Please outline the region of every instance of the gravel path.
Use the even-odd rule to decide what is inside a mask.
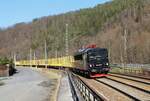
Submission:
[[[3,80],[2,80],[5,84],[2,86],[0,86],[0,101],[49,101],[49,96],[52,90],[53,90],[53,86],[55,81],[49,79],[45,76],[38,72],[28,68],[18,68],[18,74],[17,72],[14,76],[7,78],[9,79]]]

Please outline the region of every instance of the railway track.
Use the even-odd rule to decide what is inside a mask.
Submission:
[[[81,95],[83,95],[86,101],[130,101],[134,100],[129,97],[125,95],[110,87],[102,83],[98,82],[97,81],[93,79],[89,79],[76,75],[73,76],[75,84],[76,82],[77,88],[81,91]],[[79,83],[83,82],[82,83],[82,84]]]
[[[109,76],[111,77],[107,77],[107,79],[120,83],[125,85],[129,86],[138,90],[140,90],[146,93],[149,93],[150,95],[150,85],[146,83],[142,83],[138,81],[126,79],[124,78]]]
[[[129,75],[115,74],[111,74],[113,73],[109,74],[114,77],[116,77],[130,80],[137,82],[139,82],[150,85],[150,79],[146,78],[141,78],[140,76],[140,78],[136,76],[137,77],[134,77]]]
[[[122,76],[133,77],[134,78],[146,80],[150,80],[150,77],[148,76],[146,76],[142,75],[144,76],[140,75],[134,75],[130,74],[126,73],[128,74],[121,73],[117,73],[111,72],[110,75],[117,75]]]
[[[96,81],[104,84],[114,89],[123,94],[136,101],[149,101],[150,97],[150,86],[149,84],[144,82],[144,83],[137,80],[131,79],[132,78],[128,79],[127,76],[125,79],[125,77],[109,76],[110,77],[95,79]]]
[[[73,74],[73,80],[78,89],[80,89],[81,93],[85,99],[87,101],[149,101],[150,97],[150,83],[148,79],[143,79],[135,77],[124,76],[120,75],[112,74],[110,76],[102,78],[92,79],[88,79],[75,74]],[[95,96],[100,100],[97,100],[90,96]],[[81,83],[82,81],[82,84],[79,84],[79,82]]]

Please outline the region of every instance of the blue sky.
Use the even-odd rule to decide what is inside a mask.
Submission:
[[[39,18],[43,16],[53,15],[56,14],[65,13],[65,12],[77,10],[83,8],[94,7],[95,5],[109,1],[111,0],[1,0],[0,3],[0,27],[4,28],[10,26],[11,26],[16,23],[25,22],[29,22],[33,20],[35,18]]]

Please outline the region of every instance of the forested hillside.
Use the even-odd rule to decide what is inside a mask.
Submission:
[[[72,55],[76,50],[89,44],[95,43],[99,47],[105,47],[109,49],[110,62],[115,63],[122,63],[120,62],[129,63],[150,63],[150,0],[114,0],[111,2],[106,2],[108,3],[98,5],[93,8],[89,8],[63,14],[38,18],[29,23],[20,23],[6,29],[0,29],[0,56],[5,56],[10,57],[13,53],[17,53],[17,59],[29,59],[30,48],[32,49],[32,53],[35,52],[37,58],[44,58],[44,44],[46,40],[47,46],[48,58],[65,55],[65,38],[66,24],[68,24],[69,44],[69,54]]]

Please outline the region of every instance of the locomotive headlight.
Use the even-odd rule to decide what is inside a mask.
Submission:
[[[90,67],[92,67],[91,63],[89,66]]]
[[[106,63],[107,66],[110,64]]]

